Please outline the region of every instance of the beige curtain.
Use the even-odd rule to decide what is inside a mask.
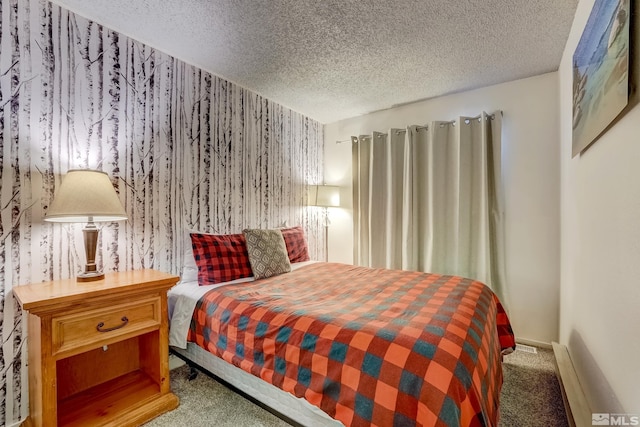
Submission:
[[[427,126],[411,126],[405,129],[391,129],[387,134],[374,132],[370,135],[353,137],[354,258],[357,265],[413,270],[456,275],[477,279],[487,284],[506,302],[504,275],[503,202],[501,175],[501,111],[491,115],[484,113],[477,117],[461,117],[453,122],[434,122]]]

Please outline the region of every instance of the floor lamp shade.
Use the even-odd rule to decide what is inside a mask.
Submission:
[[[340,207],[340,186],[324,185],[311,185],[309,188],[308,206],[333,207]]]
[[[88,223],[83,230],[86,255],[85,271],[77,277],[79,281],[99,280],[105,276],[98,270],[95,263],[95,257],[99,230],[95,227],[95,222],[113,222],[127,219],[127,215],[107,174],[101,171],[76,169],[68,171],[55,195],[53,200],[45,215],[45,221],[54,222],[77,223]]]

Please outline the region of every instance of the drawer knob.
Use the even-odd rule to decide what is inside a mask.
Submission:
[[[121,319],[122,323],[119,325],[112,327],[108,328],[104,328],[104,322],[100,322],[96,327],[97,331],[102,332],[108,332],[116,330],[121,328],[127,325],[129,321],[129,319],[125,316],[124,315]]]

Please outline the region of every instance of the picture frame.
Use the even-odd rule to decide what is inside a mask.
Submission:
[[[631,4],[630,0],[596,0],[580,40],[573,55],[573,120],[572,155],[574,157],[583,151],[605,133],[611,123],[625,108],[629,102],[630,40]]]

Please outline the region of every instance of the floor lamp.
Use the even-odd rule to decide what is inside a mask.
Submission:
[[[309,206],[323,207],[325,235],[325,261],[328,261],[328,228],[330,224],[328,208],[331,207],[340,207],[340,187],[331,185],[311,185],[309,188],[309,195],[308,202]]]

